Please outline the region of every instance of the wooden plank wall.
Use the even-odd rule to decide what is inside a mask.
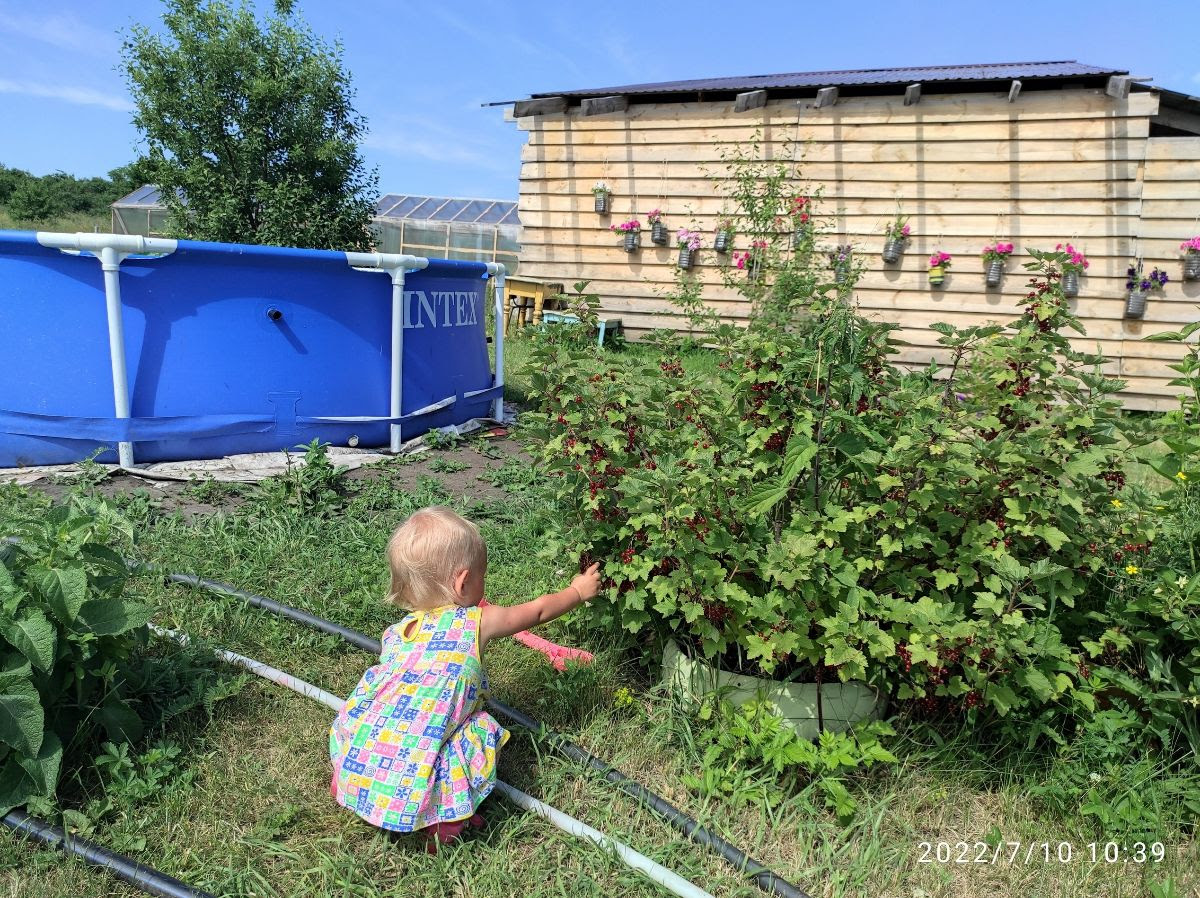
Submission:
[[[529,134],[522,155],[519,209],[522,225],[521,275],[562,281],[591,280],[608,315],[619,316],[633,336],[656,327],[685,327],[663,295],[674,285],[675,246],[656,247],[645,233],[641,252],[626,255],[608,226],[660,207],[670,229],[687,226],[704,231],[708,247],[717,217],[731,208],[719,180],[726,172],[722,153],[759,137],[764,157],[796,166],[798,193],[807,185],[823,187],[829,243],[851,242],[867,268],[855,291],[863,312],[899,323],[908,346],[901,360],[919,364],[939,355],[930,322],[974,323],[1011,320],[1025,291],[1024,250],[1070,241],[1092,260],[1076,305],[1089,333],[1080,345],[1110,357],[1109,371],[1129,379],[1126,404],[1136,408],[1171,407],[1166,362],[1180,354],[1176,347],[1140,342],[1139,337],[1195,318],[1193,284],[1182,284],[1177,243],[1200,230],[1200,138],[1149,139],[1149,117],[1157,111],[1157,95],[1141,91],[1117,101],[1097,89],[1024,92],[1010,105],[1005,94],[925,95],[912,107],[895,98],[846,98],[819,110],[809,101],[775,101],[744,113],[733,113],[732,103],[632,104],[626,112],[586,117],[574,113],[520,118],[517,125]],[[1164,264],[1173,278],[1164,299],[1151,301],[1143,323],[1122,319],[1125,270],[1132,255],[1140,252],[1149,268]],[[706,300],[730,321],[745,321],[747,302],[721,282],[720,256],[705,248],[696,272]],[[901,263],[887,267],[879,257],[883,229],[897,209],[897,200],[911,219],[913,235]],[[1000,289],[985,289],[980,249],[996,238],[1018,246]],[[956,257],[944,288],[932,291],[926,283],[926,258],[937,248]],[[590,188],[602,179],[613,189],[613,213],[596,215]]]

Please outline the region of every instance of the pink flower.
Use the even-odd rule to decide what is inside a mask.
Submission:
[[[901,228],[901,235],[904,237],[908,237],[910,234],[910,226],[906,224]]]

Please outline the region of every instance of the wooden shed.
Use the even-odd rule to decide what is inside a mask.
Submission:
[[[901,324],[905,362],[923,363],[939,356],[931,322],[963,324],[1011,320],[1025,291],[1024,250],[1071,242],[1091,260],[1075,303],[1089,335],[1078,344],[1110,358],[1109,373],[1127,380],[1126,405],[1133,408],[1172,408],[1169,362],[1181,355],[1180,347],[1141,339],[1199,316],[1200,281],[1183,281],[1179,243],[1200,233],[1200,98],[1152,86],[1126,71],[1068,61],[805,73],[646,84],[538,94],[514,103],[511,117],[528,136],[522,152],[519,201],[522,276],[558,281],[591,280],[606,312],[620,317],[631,336],[656,328],[687,326],[661,296],[674,282],[675,247],[644,244],[638,253],[626,254],[608,226],[660,207],[670,228],[697,227],[707,237],[697,270],[705,299],[729,321],[745,320],[748,303],[723,284],[711,246],[715,222],[728,206],[718,182],[724,149],[760,138],[763,157],[796,164],[799,180],[824,187],[823,211],[835,224],[829,243],[851,243],[868,266],[855,291],[863,312]],[[1166,270],[1171,279],[1162,294],[1151,297],[1142,320],[1124,318],[1126,270],[1134,257]],[[896,215],[897,203],[911,217],[912,237],[899,264],[885,265],[880,258],[884,226]],[[997,239],[1017,245],[1000,289],[985,289],[981,248]],[[939,248],[955,256],[944,289],[931,290],[926,277],[927,257]],[[612,189],[612,214],[596,214],[591,189],[600,180]]]

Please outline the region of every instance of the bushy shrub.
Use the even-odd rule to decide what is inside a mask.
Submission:
[[[142,638],[151,610],[123,596],[129,569],[109,543],[133,538],[128,524],[102,503],[76,498],[68,505],[51,508],[41,520],[16,525],[9,532],[20,541],[0,543],[0,812],[24,804],[33,797],[53,795],[64,750],[100,726],[112,740],[135,739],[142,729],[139,716],[120,694],[119,668]]]
[[[1078,326],[1049,271],[1057,256],[1036,253],[1043,276],[1034,280],[1024,313],[1008,327],[938,328],[954,359],[943,379],[904,372],[891,363],[890,327],[864,318],[829,290],[815,294],[807,318],[790,328],[752,326],[733,343],[716,377],[690,375],[673,357],[639,367],[583,365],[546,353],[533,385],[546,407],[540,430],[543,462],[558,488],[557,539],[582,562],[602,558],[613,602],[597,611],[630,631],[652,628],[737,668],[779,674],[868,679],[928,712],[1008,715],[1015,709],[1092,699],[1078,692],[1080,658],[1069,638],[1088,621],[1071,610],[1080,602],[1093,612],[1091,582],[1110,561],[1106,549],[1115,538],[1134,540],[1132,525],[1120,511],[1123,477],[1117,446],[1115,383],[1089,371],[1100,361],[1073,351],[1060,329]]]

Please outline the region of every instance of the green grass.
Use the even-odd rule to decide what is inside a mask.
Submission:
[[[0,229],[31,230],[65,233],[90,232],[111,233],[112,229],[111,216],[107,214],[99,215],[92,215],[85,213],[73,213],[46,220],[36,221],[23,220],[14,218],[7,210],[0,208]]]
[[[911,732],[895,747],[903,763],[864,775],[850,784],[860,808],[851,823],[838,823],[815,786],[775,794],[769,807],[732,798],[703,798],[684,789],[680,778],[700,767],[687,712],[656,688],[655,664],[640,663],[638,647],[570,616],[545,627],[544,636],[596,652],[596,666],[556,675],[540,656],[506,640],[488,651],[488,668],[494,694],[557,728],[676,804],[815,896],[904,896],[1083,895],[1110,898],[1146,895],[1149,885],[1173,877],[1179,896],[1200,891],[1200,857],[1195,840],[1179,828],[1160,834],[1169,856],[1158,865],[1092,863],[1080,855],[1105,835],[1086,828],[1078,814],[1050,815],[1029,797],[1029,785],[1050,776],[1043,759],[1017,757],[961,739],[945,744],[918,744]],[[208,717],[196,712],[160,735],[184,748],[175,773],[152,797],[118,803],[90,836],[102,844],[129,847],[136,859],[221,896],[545,896],[666,894],[606,854],[497,799],[486,802],[487,828],[434,858],[413,837],[387,837],[329,801],[326,733],[332,714],[312,701],[255,679]],[[398,459],[322,516],[297,517],[244,490],[239,506],[188,521],[136,496],[123,502],[139,524],[139,558],[234,583],[376,635],[396,616],[379,601],[387,582],[383,548],[392,528],[412,510],[431,503],[449,503],[478,522],[490,548],[488,598],[515,602],[561,586],[572,572],[564,560],[539,557],[545,511],[528,464],[511,460],[487,477],[510,491],[496,502],[450,494],[436,478],[422,477],[406,490],[395,483],[404,466]],[[517,732],[500,757],[501,778],[635,847],[718,896],[760,895],[717,857],[690,843],[613,788]],[[372,658],[342,642],[229,600],[143,576],[131,584],[133,594],[158,608],[155,621],[274,664],[339,695],[348,694]],[[141,894],[79,863],[1,835],[0,896],[97,898]],[[1006,840],[1072,843],[1076,860],[988,865],[922,863],[921,842],[974,842],[998,833]],[[0,487],[0,510],[38,514],[45,497],[14,487]],[[508,341],[511,381],[520,391],[527,340]],[[96,793],[95,784],[66,787],[69,805]],[[633,691],[633,705],[617,708],[612,697],[620,686]],[[193,486],[192,492],[218,504],[225,490]],[[452,466],[470,450],[462,446],[438,453]]]

